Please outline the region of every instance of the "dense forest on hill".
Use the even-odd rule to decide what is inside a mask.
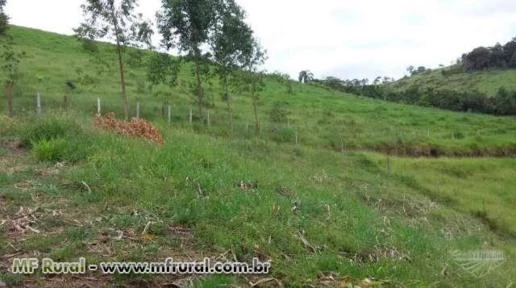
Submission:
[[[514,38],[503,46],[499,43],[492,47],[478,47],[462,56],[461,61],[464,71],[469,72],[478,71],[488,69],[502,69],[509,68],[516,69],[516,38]]]

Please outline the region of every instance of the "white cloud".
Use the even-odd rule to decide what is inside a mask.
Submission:
[[[423,65],[436,68],[438,64],[448,64],[463,53],[481,45],[487,46],[512,39],[516,30],[516,2],[509,0],[434,0],[422,1],[402,0],[384,1],[372,0],[352,1],[330,0],[311,1],[305,0],[237,0],[248,13],[248,19],[263,46],[268,50],[269,59],[265,67],[270,71],[278,70],[295,76],[301,69],[311,69],[319,78],[331,75],[346,78],[374,78],[379,75],[399,77],[403,75],[406,67],[410,65]],[[15,25],[27,26],[60,33],[71,34],[73,28],[81,22],[80,0],[8,0],[7,11]],[[155,12],[160,6],[160,0],[140,0],[142,12],[149,18],[154,19]]]

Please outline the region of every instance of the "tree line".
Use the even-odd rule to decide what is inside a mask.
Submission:
[[[379,99],[401,103],[412,104],[437,108],[461,112],[470,112],[483,113],[497,115],[516,115],[516,91],[510,91],[502,87],[497,91],[496,96],[490,97],[484,93],[477,90],[465,91],[460,91],[442,88],[422,87],[417,85],[413,85],[402,91],[400,91],[388,86],[379,84],[388,83],[393,79],[388,78],[382,82],[377,79],[370,85],[368,79],[358,80],[341,80],[335,77],[328,77],[327,79],[316,81],[329,87],[343,92]]]
[[[367,79],[342,80],[336,77],[328,77],[323,80],[313,79],[314,83],[322,84],[327,87],[344,92],[379,99],[417,105],[435,107],[454,111],[483,113],[497,115],[516,115],[516,91],[510,91],[501,86],[494,97],[490,97],[485,93],[477,90],[463,91],[443,88],[421,87],[413,85],[403,90],[397,90],[385,84],[396,81],[388,77],[378,77],[371,82]],[[446,69],[441,69],[441,74],[446,77],[455,74],[478,71],[489,69],[499,69],[516,68],[516,38],[503,45],[498,43],[492,47],[479,47],[457,59],[457,63]],[[433,71],[423,66],[409,66],[406,71],[412,76],[427,73]]]
[[[472,50],[471,52],[463,54],[460,60],[461,64],[463,65],[464,71],[468,72],[479,71],[487,69],[497,69],[516,68],[516,38],[514,38],[503,46],[499,43],[492,47],[478,47]]]

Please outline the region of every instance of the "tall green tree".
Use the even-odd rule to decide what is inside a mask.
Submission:
[[[177,85],[178,76],[180,69],[180,59],[175,59],[170,55],[163,53],[154,52],[149,60],[147,74],[147,81],[150,83],[151,87],[155,87],[159,85],[165,85],[171,88]],[[169,104],[170,95],[168,94],[163,96],[163,101],[162,114],[164,115],[165,106]]]
[[[266,76],[264,72],[260,70],[260,66],[264,64],[267,58],[265,50],[255,41],[253,41],[253,48],[251,56],[245,66],[244,70],[242,70],[240,79],[242,87],[242,90],[247,92],[251,98],[253,112],[255,120],[255,129],[258,134],[261,128],[258,111],[259,106],[261,102],[261,93],[265,86],[265,80],[264,82]]]
[[[219,78],[222,88],[222,99],[226,102],[229,114],[231,131],[233,128],[233,121],[232,92],[230,88],[237,80],[237,75],[236,71],[243,68],[249,62],[252,55],[254,42],[252,29],[244,22],[245,12],[234,0],[220,0],[217,7],[218,11],[214,34],[212,41],[213,60],[217,65],[216,72]]]
[[[210,54],[203,50],[203,47],[208,46],[213,38],[218,12],[218,4],[219,0],[162,0],[162,5],[160,10],[157,15],[159,31],[163,38],[162,42],[167,49],[176,48],[182,53],[187,53],[188,58],[192,60],[194,64],[195,85],[193,90],[199,109],[199,114],[202,115],[205,98],[205,93],[203,85],[203,79],[210,71],[207,60],[210,58]]]
[[[151,37],[153,33],[151,26],[148,22],[142,20],[141,14],[136,14],[137,0],[86,0],[85,4],[81,5],[85,18],[84,22],[80,26],[74,30],[79,37],[91,39],[107,39],[115,42],[119,68],[121,91],[125,118],[128,119],[129,115],[129,106],[126,88],[125,67],[125,59],[126,48],[132,46],[139,47],[143,44],[150,45]]]
[[[4,10],[7,0],[0,0],[0,36],[3,35],[4,35],[8,28],[8,22],[9,18],[8,17],[5,13]]]
[[[5,14],[4,10],[7,0],[0,0],[0,37],[7,37],[1,47],[0,60],[0,67],[3,71],[3,85],[4,91],[7,101],[7,108],[9,117],[13,115],[13,98],[15,86],[20,77],[19,68],[21,61],[25,54],[24,52],[19,52],[14,49],[11,37],[6,34],[8,27],[8,23],[9,17]]]
[[[19,52],[14,50],[12,44],[8,42],[2,45],[2,52],[0,55],[1,62],[1,67],[4,73],[4,92],[6,96],[7,100],[7,105],[9,117],[13,115],[13,97],[15,85],[20,78],[19,67],[21,60],[25,54],[24,52]]]

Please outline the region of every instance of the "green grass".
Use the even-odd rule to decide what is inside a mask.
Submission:
[[[504,286],[509,285],[514,267],[507,263],[479,281],[455,264],[450,254],[452,250],[501,249],[511,260],[515,255],[511,192],[500,187],[513,187],[516,163],[513,159],[462,160],[416,160],[392,158],[391,173],[386,168],[384,155],[361,153],[341,153],[298,145],[280,144],[255,138],[247,140],[220,139],[196,133],[189,129],[161,127],[167,143],[163,147],[137,140],[91,131],[87,121],[76,122],[68,116],[61,116],[56,120],[47,120],[42,123],[62,121],[68,126],[84,125],[80,132],[92,139],[91,143],[78,146],[75,153],[82,154],[88,151],[85,159],[49,178],[24,173],[18,177],[31,179],[36,190],[18,191],[15,185],[22,179],[9,177],[0,192],[14,212],[18,207],[38,205],[45,210],[62,209],[64,220],[45,215],[36,227],[49,235],[31,237],[21,245],[22,251],[36,251],[60,259],[73,259],[85,254],[90,260],[157,260],[167,258],[167,252],[188,249],[190,255],[219,255],[230,249],[240,261],[250,261],[251,257],[260,256],[273,260],[272,276],[294,287],[314,280],[319,272],[332,272],[358,280],[371,276],[392,286],[429,286],[487,285]],[[112,238],[120,231],[137,239],[149,221],[155,222],[150,231],[153,240],[143,240],[135,247],[129,238],[118,242]],[[186,240],[170,234],[170,228],[178,225],[191,229],[193,237]],[[106,245],[104,241],[119,248],[107,259],[90,248]],[[471,213],[481,208],[496,225],[496,230]],[[257,181],[258,189],[243,191],[237,186],[242,181]],[[301,231],[317,252],[305,247],[296,235]],[[39,191],[38,202],[18,195]],[[203,283],[226,282],[228,278],[207,278]],[[242,282],[244,278],[233,276],[231,281]],[[46,183],[53,183],[56,187],[48,191]],[[296,213],[291,211],[295,202],[299,209]],[[12,250],[3,244],[5,254]],[[440,178],[439,186],[431,184]],[[75,228],[71,223],[83,224]],[[444,268],[447,276],[440,275]],[[485,207],[477,203],[484,201]]]
[[[272,261],[272,274],[262,277],[248,277],[232,275],[193,278],[176,277],[197,287],[238,285],[244,287],[265,277],[273,277],[288,287],[323,286],[321,275],[334,275],[334,285],[353,283],[359,285],[365,277],[374,280],[377,287],[508,287],[514,284],[516,248],[513,211],[516,162],[515,158],[402,158],[371,152],[376,151],[413,155],[418,151],[438,149],[442,155],[495,154],[516,148],[516,119],[446,111],[384,102],[330,91],[311,85],[294,85],[295,95],[287,95],[287,88],[272,80],[267,80],[260,112],[263,128],[260,134],[254,134],[250,101],[246,96],[235,97],[236,125],[234,133],[230,133],[225,106],[217,94],[217,84],[208,90],[215,99],[211,114],[211,128],[197,121],[191,127],[186,119],[192,100],[185,87],[190,77],[186,67],[181,78],[183,85],[171,91],[158,88],[172,95],[174,118],[170,126],[161,116],[161,102],[159,98],[136,94],[136,84],[145,75],[142,67],[129,67],[129,94],[133,108],[137,95],[141,98],[143,116],[154,123],[164,135],[165,144],[161,146],[95,129],[92,124],[96,97],[102,97],[104,111],[121,112],[116,69],[104,75],[97,87],[80,87],[73,96],[71,111],[62,113],[59,105],[65,92],[64,81],[74,77],[75,66],[94,74],[87,55],[73,38],[14,26],[10,31],[20,49],[25,50],[29,56],[23,63],[23,77],[18,87],[15,118],[0,117],[0,220],[15,219],[20,206],[33,209],[36,220],[32,227],[41,231],[16,235],[4,225],[0,226],[0,255],[37,255],[70,261],[84,255],[91,264],[106,261],[159,261],[169,257],[179,260],[200,260],[204,257],[248,261],[255,257]],[[457,251],[498,250],[505,252],[506,262],[483,277],[477,278],[455,260],[453,254]],[[108,282],[143,287],[149,281],[164,283],[177,280],[156,276],[118,275],[88,284],[95,287]],[[52,286],[60,277],[17,277],[0,271],[0,279],[14,285],[29,281]],[[269,113],[277,102],[288,102],[289,120],[285,123],[271,122]],[[43,93],[44,115],[33,115],[33,97],[37,90]],[[14,138],[27,144],[23,149],[10,147]],[[258,184],[254,189],[240,189],[241,181]],[[67,278],[71,286],[80,284],[80,278]],[[92,273],[89,279],[100,276]]]
[[[509,90],[512,91],[516,90],[516,70],[512,69],[482,71],[478,72],[451,74],[453,75],[445,76],[441,73],[442,69],[448,69],[446,68],[441,68],[433,71],[420,74],[405,78],[395,82],[392,86],[400,90],[405,90],[412,85],[416,85],[420,87],[439,89],[443,89],[459,91],[467,91],[478,90],[490,96],[494,96],[497,92],[499,88],[504,87]]]
[[[514,167],[516,162],[512,159],[495,160],[491,159],[450,159],[428,160],[400,159],[393,162],[392,171],[397,174],[409,176],[422,186],[433,194],[450,200],[453,204],[451,206],[464,212],[479,216],[484,214],[488,218],[483,220],[491,222],[492,228],[516,238],[516,216],[512,211],[515,206],[508,203],[516,203],[516,196],[512,190],[516,185],[516,179],[514,175]]]
[[[273,80],[267,80],[259,116],[263,126],[261,137],[279,142],[295,143],[296,133],[300,144],[315,147],[323,147],[335,150],[359,150],[363,149],[410,155],[428,155],[434,152],[439,155],[496,155],[516,153],[516,121],[514,117],[496,117],[484,115],[448,112],[442,110],[390,103],[326,90],[315,86],[294,84],[295,95],[288,95],[286,87]],[[15,112],[19,115],[35,111],[35,95],[38,90],[43,94],[43,109],[47,114],[60,108],[66,90],[65,81],[77,78],[76,68],[80,68],[92,75],[97,74],[90,57],[78,41],[70,37],[19,27],[13,27],[10,31],[18,48],[28,54],[22,65],[23,78],[19,82],[15,99]],[[199,124],[197,131],[204,134],[226,137],[231,134],[235,138],[244,139],[253,134],[253,118],[250,100],[246,95],[235,95],[235,130],[232,134],[229,127],[228,113],[219,93],[217,81],[213,79],[207,87],[207,96],[214,99],[214,107],[210,109],[211,129]],[[101,96],[103,112],[115,112],[122,115],[119,84],[114,54],[108,54],[109,46],[101,44],[102,56],[112,63],[110,70],[99,76],[99,82],[95,87],[79,85],[72,97],[72,108],[92,114],[96,112],[96,98]],[[161,115],[162,98],[139,93],[137,87],[145,78],[145,68],[131,64],[128,69],[128,91],[132,115],[136,114],[136,98],[142,102],[142,117],[155,121],[165,121]],[[173,125],[188,126],[188,114],[192,104],[192,97],[188,91],[188,84],[192,77],[188,64],[182,71],[179,86],[171,90],[159,86],[160,95],[168,95],[172,108]],[[290,119],[281,123],[270,122],[271,112],[279,101],[287,111]],[[0,101],[0,109],[5,109],[5,101]],[[198,112],[194,105],[194,113]]]

